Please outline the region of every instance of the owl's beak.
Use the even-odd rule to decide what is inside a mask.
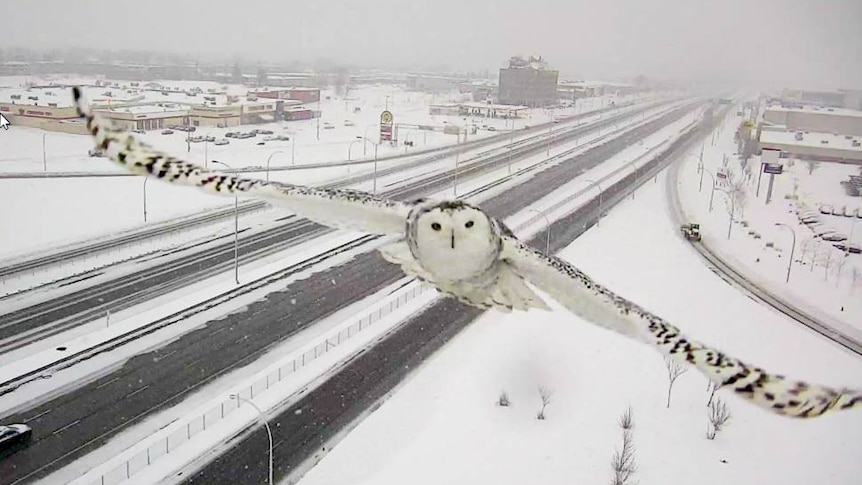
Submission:
[[[451,247],[453,250],[455,245],[454,243],[455,239],[454,232],[454,228],[451,232]]]

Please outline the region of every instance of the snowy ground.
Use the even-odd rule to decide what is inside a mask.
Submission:
[[[692,484],[762,483],[766,484],[857,483],[862,469],[862,444],[855,435],[862,424],[862,414],[850,412],[804,421],[774,416],[722,391],[717,394],[727,401],[734,417],[714,441],[706,440],[707,380],[694,370],[682,375],[675,384],[671,409],[666,409],[667,376],[661,357],[650,348],[595,327],[556,307],[553,312],[505,315],[491,310],[425,363],[399,391],[359,425],[304,477],[301,484],[474,483],[608,483],[611,478],[610,460],[622,441],[617,419],[629,404],[633,409],[638,483]],[[626,201],[560,254],[601,282],[682,327],[690,336],[713,344],[734,355],[777,372],[838,386],[862,383],[862,360],[746,297],[708,270],[669,220],[663,174],[657,184],[647,182],[633,201]],[[539,386],[554,392],[543,422],[535,418],[540,405]],[[503,389],[508,393],[513,406],[505,408],[494,405]]]
[[[785,167],[784,174],[776,176],[770,205],[765,204],[769,175],[764,173],[761,183],[760,196],[756,198],[759,157],[755,156],[748,163],[752,174],[748,178],[740,167],[732,135],[742,119],[729,114],[713,144],[708,138],[704,145],[703,162],[707,170],[713,172],[721,166],[725,155],[729,159],[728,167],[735,172],[746,193],[744,209],[737,212],[736,219],[746,223],[734,223],[728,240],[729,205],[725,193],[718,190],[714,193],[713,212],[709,212],[711,180],[708,171],[703,175],[703,190],[699,192],[700,175],[697,168],[700,146],[687,155],[685,164],[680,171],[678,188],[682,205],[689,221],[700,222],[705,244],[748,278],[826,323],[839,327],[862,342],[862,255],[845,253],[833,247],[831,243],[816,240],[811,228],[800,222],[797,213],[812,210],[817,211],[822,204],[851,209],[862,206],[862,198],[846,196],[839,182],[858,172],[858,166],[822,163],[809,175],[808,163],[797,162]],[[854,243],[862,245],[862,219],[825,215],[821,218],[825,227],[853,238]],[[793,238],[791,232],[775,223],[787,224],[795,231],[796,244],[789,283],[785,282]]]
[[[118,450],[124,450],[122,456],[129,454],[134,454],[134,449],[128,448],[131,443],[135,443],[142,436],[146,436],[163,425],[176,419],[182,419],[192,409],[196,406],[200,406],[208,398],[216,397],[224,393],[226,386],[235,385],[273,359],[280,355],[284,355],[285,349],[280,346],[258,362],[233,374],[230,379],[221,379],[217,382],[207,386],[181,405],[154,416],[145,423],[135,427],[122,435],[112,440],[111,444],[71,466],[65,471],[54,477],[67,476],[77,476],[83,469],[90,468],[106,459],[107,454],[114,453]],[[648,151],[679,131],[681,126],[691,122],[692,118],[685,118],[654,135],[646,139],[643,144],[635,147],[618,155],[607,163],[608,167],[603,167],[602,172],[608,172],[640,154]],[[502,175],[488,174],[469,184],[482,183],[479,179],[489,181]],[[288,341],[285,348],[295,347],[299,338]],[[116,463],[99,467],[99,470],[110,470]],[[325,325],[319,328],[315,325],[315,334],[329,327]],[[601,174],[591,172],[586,175],[592,176],[601,180]],[[133,320],[139,320],[141,316],[133,316],[129,321],[131,325]],[[206,449],[200,448],[199,439],[193,450]],[[212,443],[213,436],[203,439],[207,442]],[[137,479],[146,481],[148,474]],[[172,455],[171,461],[176,463],[177,457]],[[121,463],[120,454],[114,462]],[[357,305],[351,306],[357,310],[361,307]],[[587,140],[582,140],[580,144],[586,144]],[[272,403],[277,403],[280,399],[275,399]],[[7,405],[16,405],[10,401]],[[161,468],[163,473],[168,468]],[[149,342],[150,347],[155,342]],[[370,302],[363,302],[364,306]],[[236,423],[229,425],[236,427]],[[169,465],[159,465],[164,467]]]

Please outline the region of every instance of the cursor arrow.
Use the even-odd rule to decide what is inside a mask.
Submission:
[[[2,128],[6,130],[8,130],[11,123],[9,121],[4,115],[0,113],[0,128]]]

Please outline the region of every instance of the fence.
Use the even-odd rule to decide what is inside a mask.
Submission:
[[[346,342],[405,304],[427,291],[425,286],[414,282],[413,288],[405,291],[399,296],[381,305],[350,325],[331,332],[315,344],[304,347],[294,352],[291,357],[269,368],[264,375],[250,385],[231,393],[250,400],[264,392],[331,350]],[[170,426],[170,431],[149,446],[98,477],[85,483],[89,485],[114,485],[126,480],[155,462],[161,457],[174,451],[196,435],[217,423],[240,407],[240,400],[226,398],[201,414],[188,419],[185,424],[179,423]]]

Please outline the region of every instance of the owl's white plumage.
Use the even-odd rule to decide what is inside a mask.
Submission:
[[[386,259],[401,266],[404,271],[471,305],[506,310],[547,309],[546,303],[526,284],[527,280],[583,319],[623,335],[654,346],[662,353],[695,366],[709,379],[762,407],[782,415],[801,417],[818,416],[828,411],[862,406],[862,392],[846,389],[840,390],[786,379],[746,364],[715,349],[688,339],[673,325],[597,283],[569,263],[523,244],[503,225],[478,208],[461,201],[419,201],[407,204],[357,191],[314,188],[249,179],[213,172],[156,151],[93,114],[77,87],[73,91],[77,106],[96,142],[118,164],[135,173],[152,176],[171,183],[194,186],[214,194],[261,197],[284,206],[302,216],[331,227],[403,236],[399,241],[380,248]]]

